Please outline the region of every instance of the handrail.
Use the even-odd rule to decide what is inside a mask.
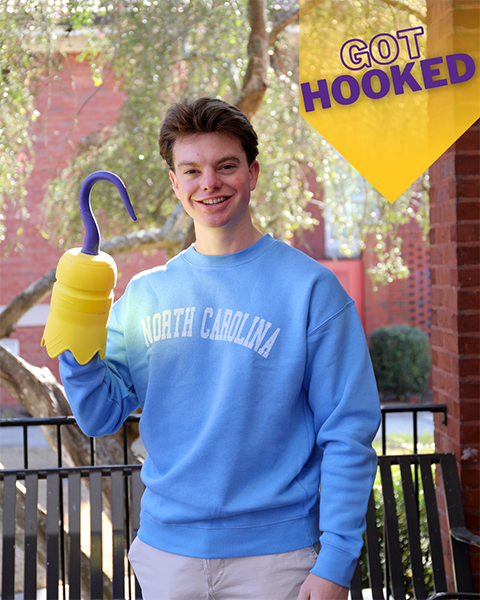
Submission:
[[[91,466],[80,466],[57,468],[20,469],[8,469],[4,470],[0,469],[0,481],[9,475],[15,475],[17,480],[22,480],[27,475],[33,474],[38,476],[40,480],[46,479],[49,474],[53,473],[57,474],[62,478],[66,478],[73,473],[80,473],[80,477],[87,477],[94,472],[99,472],[104,476],[108,476],[115,472],[120,471],[125,474],[131,474],[135,471],[141,469],[142,464],[134,464],[130,465],[113,465]]]
[[[413,454],[417,454],[418,444],[418,413],[422,412],[439,413],[443,413],[443,425],[447,425],[447,408],[446,404],[436,404],[430,403],[428,404],[397,404],[381,405],[381,412],[382,434],[382,454],[386,454],[386,444],[387,440],[386,429],[386,418],[387,414],[398,413],[412,413],[413,427]]]
[[[418,446],[418,413],[443,413],[443,424],[447,425],[447,406],[443,404],[430,404],[389,404],[381,406],[382,440],[382,454],[386,454],[387,448],[387,415],[392,414],[411,413],[413,425],[413,454],[417,454]],[[57,448],[61,450],[57,452],[57,467],[62,468],[61,445],[61,427],[67,425],[78,425],[74,416],[60,416],[53,417],[37,418],[33,417],[0,419],[0,427],[23,427],[23,448],[24,468],[28,470],[28,428],[32,426],[57,426]],[[128,446],[127,425],[131,423],[138,423],[141,418],[141,414],[133,414],[126,419],[123,425],[124,464],[128,464]],[[91,466],[95,465],[95,438],[90,437]]]
[[[0,419],[0,427],[27,426],[62,425],[76,425],[77,422],[74,416],[59,416],[57,417],[50,417],[40,418],[32,417]],[[124,421],[125,423],[138,422],[141,416],[140,414],[132,414]]]
[[[23,427],[23,457],[24,469],[29,469],[28,450],[28,428],[35,426],[56,426],[57,432],[57,468],[62,468],[62,448],[61,427],[68,425],[78,425],[74,416],[60,416],[56,417],[48,417],[42,418],[30,417],[18,418],[0,419],[0,428],[5,427]],[[123,442],[124,464],[128,464],[128,441],[127,426],[131,423],[138,423],[141,416],[140,414],[132,414],[123,422]],[[86,436],[90,441],[90,466],[95,466],[95,438]]]

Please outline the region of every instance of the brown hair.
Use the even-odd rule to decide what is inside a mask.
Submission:
[[[174,170],[173,147],[176,140],[183,137],[199,133],[224,133],[238,139],[245,153],[249,165],[255,160],[258,154],[258,137],[247,117],[237,108],[222,100],[211,97],[201,97],[193,100],[185,99],[171,106],[164,119],[160,130],[159,143],[160,153],[169,165],[170,169]]]

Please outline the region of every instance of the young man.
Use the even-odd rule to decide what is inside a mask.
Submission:
[[[141,405],[140,432],[148,453],[141,475],[145,484],[139,532],[129,556],[147,600],[199,599],[236,600],[344,600],[361,547],[367,501],[376,469],[376,456],[370,445],[379,425],[379,402],[365,338],[354,304],[332,273],[302,253],[255,229],[248,206],[259,175],[257,137],[249,121],[238,109],[218,99],[204,98],[175,104],[166,115],[160,134],[160,152],[169,165],[173,190],[194,222],[196,242],[164,266],[137,275],[114,307],[110,318],[106,359],[98,357],[81,367],[68,351],[61,356],[61,374],[74,413],[86,434],[103,435],[116,431],[131,412]]]

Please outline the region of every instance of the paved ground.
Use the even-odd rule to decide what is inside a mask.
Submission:
[[[9,427],[0,429],[0,447],[4,447],[22,445],[23,434],[21,427]],[[37,447],[46,446],[48,445],[43,436],[39,427],[28,427],[28,435],[29,445]]]
[[[23,435],[22,428],[15,427],[13,428],[0,428],[0,462],[5,469],[20,469],[24,467],[23,458]],[[57,466],[56,457],[55,453],[49,447],[39,428],[38,427],[29,428],[28,437],[28,466],[31,468],[48,468]]]

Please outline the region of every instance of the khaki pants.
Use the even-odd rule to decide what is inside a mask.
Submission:
[[[136,537],[130,549],[129,558],[141,587],[144,600],[296,600],[301,586],[315,563],[318,555],[319,545],[279,554],[225,559],[204,559],[181,556],[156,549],[144,543]]]

